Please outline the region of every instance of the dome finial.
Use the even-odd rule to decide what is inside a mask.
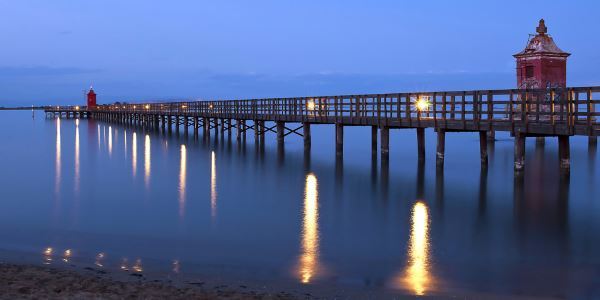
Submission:
[[[547,26],[546,28],[544,19],[540,19],[538,27],[536,28],[536,32],[541,35],[543,35],[547,33]]]

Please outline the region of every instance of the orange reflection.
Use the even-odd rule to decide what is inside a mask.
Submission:
[[[144,180],[147,188],[149,185],[150,176],[151,168],[151,151],[150,147],[151,145],[150,138],[148,134],[145,135],[144,156],[144,169],[145,171],[144,176]]]
[[[128,131],[124,130],[124,155],[126,159],[127,157],[127,132]]]
[[[56,122],[56,147],[55,168],[55,193],[59,193],[60,189],[61,179],[61,119],[57,117]]]
[[[301,248],[302,252],[300,257],[299,266],[299,275],[301,282],[305,284],[310,283],[317,272],[319,267],[319,226],[318,222],[319,216],[318,193],[318,184],[316,176],[312,173],[309,173],[306,177],[304,199],[304,205],[303,224]]]
[[[433,277],[430,271],[429,238],[429,214],[427,205],[423,202],[419,201],[414,204],[411,218],[412,222],[408,252],[408,264],[404,271],[403,276],[399,279],[401,287],[407,288],[411,290],[417,295],[425,295],[427,291],[431,289],[433,285]]]
[[[217,181],[216,176],[217,178],[216,167],[216,161],[215,152],[211,150],[211,167],[210,190],[211,212],[211,216],[213,219],[216,217],[217,211]]]
[[[75,191],[77,192],[79,191],[80,177],[80,149],[79,128],[79,119],[76,119],[75,140]]]
[[[137,137],[136,132],[133,132],[132,141],[132,167],[133,177],[137,176],[136,175],[137,167]]]
[[[53,250],[53,248],[49,247],[45,249],[44,248],[43,255],[43,264],[51,264],[52,260]]]
[[[186,184],[187,154],[186,146],[182,144],[181,147],[180,171],[179,178],[179,215],[182,216],[184,215],[185,203]]]
[[[142,262],[141,259],[137,259],[135,263],[132,267],[132,270],[136,272],[143,272]]]
[[[112,128],[113,127],[109,126],[108,139],[108,148],[109,156],[112,156]]]
[[[69,262],[69,260],[72,254],[72,250],[70,249],[68,249],[64,251],[63,257],[63,261],[65,262]]]

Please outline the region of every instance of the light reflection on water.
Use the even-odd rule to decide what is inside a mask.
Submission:
[[[145,136],[144,151],[144,181],[148,189],[150,181],[151,165],[151,146],[150,137],[147,133]]]
[[[180,152],[181,154],[180,162],[179,185],[179,214],[182,218],[184,216],[185,208],[186,179],[187,173],[187,151],[186,146],[182,144]]]
[[[299,264],[299,273],[300,281],[305,284],[310,283],[319,270],[319,222],[318,183],[317,178],[313,173],[309,173],[306,177],[305,184],[303,212],[301,254]]]
[[[211,170],[210,179],[210,199],[211,215],[211,219],[214,221],[217,215],[217,180],[216,159],[215,152],[211,150],[211,165],[210,172]]]
[[[76,193],[79,192],[80,184],[80,151],[79,130],[79,119],[76,120],[75,137],[75,171],[74,170],[75,175],[74,179],[75,191]]]
[[[411,290],[417,295],[425,295],[428,290],[432,288],[433,283],[433,279],[430,273],[430,258],[429,249],[430,245],[429,236],[429,213],[427,205],[424,202],[418,201],[413,206],[411,217],[411,227],[409,244],[407,256],[408,256],[408,263],[403,276],[400,280],[400,286]]]
[[[396,292],[424,295],[443,293],[442,285],[492,293],[500,291],[509,295],[515,290],[523,290],[525,295],[573,295],[584,289],[590,295],[599,295],[581,276],[583,268],[593,268],[600,257],[600,242],[594,233],[599,230],[596,179],[597,160],[590,159],[586,148],[573,143],[573,167],[570,179],[559,176],[556,167],[556,146],[551,142],[537,151],[528,143],[526,173],[520,177],[512,177],[512,142],[509,137],[501,138],[490,156],[490,168],[481,171],[477,160],[478,140],[456,134],[458,142],[448,141],[445,172],[435,170],[435,160],[427,160],[425,165],[412,164],[413,149],[400,143],[414,144],[414,136],[397,134],[389,164],[365,159],[363,141],[349,132],[343,162],[334,161],[329,152],[330,132],[314,130],[312,156],[303,154],[301,138],[286,137],[285,156],[280,156],[267,137],[267,148],[244,147],[224,139],[205,141],[134,128],[90,122],[86,130],[79,130],[87,121],[64,120],[46,121],[45,132],[32,133],[43,138],[25,139],[31,133],[21,132],[17,140],[47,154],[40,158],[23,153],[17,164],[7,159],[5,166],[7,174],[22,174],[24,166],[35,165],[41,171],[26,175],[40,188],[24,189],[8,175],[2,178],[7,182],[0,206],[2,246],[30,242],[38,249],[54,248],[42,261],[62,262],[65,249],[73,249],[72,264],[82,257],[86,262],[111,268],[123,266],[131,272],[143,263],[144,273],[159,267],[170,272],[188,273],[207,265],[234,266],[269,280],[287,279],[308,288],[331,282],[345,282],[374,289],[391,288]],[[143,176],[136,178],[138,147],[137,137],[140,133],[143,137]],[[46,215],[53,189],[57,192],[56,218],[50,220]],[[85,196],[71,202],[73,188]],[[105,144],[101,140],[100,126],[107,130]],[[98,253],[110,253],[108,260],[98,259]],[[6,150],[10,143],[0,150],[4,156],[10,155]],[[154,256],[165,261],[153,265]],[[185,263],[185,272],[179,270],[179,263]],[[29,231],[27,226],[43,232]]]
[[[60,191],[61,179],[62,164],[61,163],[61,119],[59,118],[57,119],[56,120],[56,147],[55,152],[56,150],[55,159],[55,194],[59,194]]]
[[[109,157],[112,156],[112,139],[113,141],[112,134],[112,126],[109,126],[108,135],[108,151]]]
[[[132,173],[134,178],[136,177],[137,171],[137,136],[136,132],[133,132],[132,139]]]

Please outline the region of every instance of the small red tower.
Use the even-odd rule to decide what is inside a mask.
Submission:
[[[93,87],[90,87],[90,89],[88,93],[87,94],[87,106],[88,108],[95,107],[96,105],[96,94],[93,89]]]
[[[522,89],[558,87],[566,87],[566,68],[567,58],[571,54],[561,50],[554,42],[551,36],[547,35],[547,28],[543,19],[541,19],[536,30],[537,34],[530,38],[525,49],[517,54],[513,55],[516,59],[517,65],[517,78],[518,88]]]

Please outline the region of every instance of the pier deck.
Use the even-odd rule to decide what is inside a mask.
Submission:
[[[438,135],[437,162],[443,165],[445,132],[480,132],[482,165],[487,165],[486,139],[492,139],[496,131],[509,131],[515,138],[515,171],[523,170],[524,164],[524,142],[526,137],[558,137],[561,167],[569,169],[569,136],[578,135],[588,136],[594,147],[600,134],[599,113],[596,108],[600,103],[600,86],[533,90],[516,89],[375,94],[234,100],[159,102],[99,105],[94,107],[62,106],[45,108],[46,113],[53,116],[88,117],[165,129],[178,131],[182,126],[186,133],[192,127],[196,136],[201,128],[204,135],[209,135],[211,130],[231,133],[232,129],[237,128],[237,139],[245,139],[247,130],[254,130],[257,143],[264,142],[264,134],[268,132],[277,133],[277,142],[282,143],[285,136],[292,134],[303,136],[306,148],[310,149],[310,124],[336,124],[336,154],[343,155],[343,126],[372,126],[372,140],[374,152],[377,147],[377,135],[380,134],[382,160],[389,154],[389,128],[412,128],[417,130],[419,158],[424,158],[424,128],[434,128]],[[285,123],[300,123],[298,128],[288,128]],[[274,126],[268,127],[264,122],[275,122]]]

